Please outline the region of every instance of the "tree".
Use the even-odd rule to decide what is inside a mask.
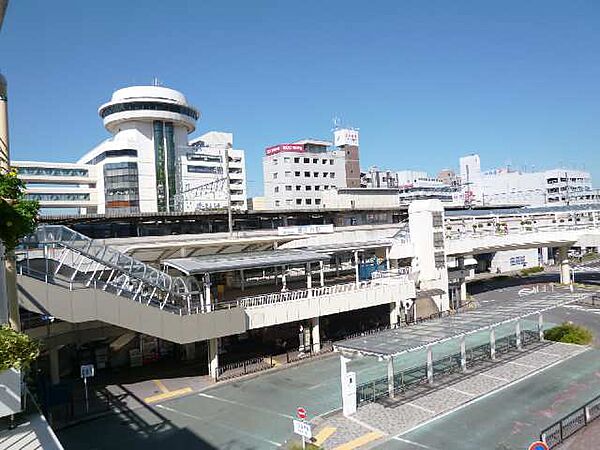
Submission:
[[[40,351],[39,343],[23,333],[14,330],[7,325],[4,325],[0,327],[0,372],[12,368],[23,371],[28,368],[32,361],[36,359],[39,355]]]
[[[17,177],[17,171],[12,169],[4,173],[0,173],[0,219],[0,239],[8,252],[12,252],[18,244],[19,240],[23,237],[33,232],[36,228],[39,202],[25,199],[25,183]]]

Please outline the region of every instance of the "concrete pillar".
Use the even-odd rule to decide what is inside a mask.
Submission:
[[[60,383],[60,377],[59,354],[59,349],[60,348],[56,347],[49,350],[50,370],[50,377],[52,385],[56,385]]]
[[[520,321],[517,320],[515,326],[516,346],[518,350],[521,350],[522,348],[521,333],[521,326]]]
[[[387,247],[385,249],[386,271],[387,270],[389,271],[391,267],[390,262],[389,256],[390,254],[390,249],[391,248]]]
[[[355,281],[356,285],[358,285],[360,281],[359,274],[359,266],[358,251],[354,251],[355,267]]]
[[[427,346],[427,375],[428,381],[431,385],[433,382],[433,359],[432,350],[431,346]]]
[[[491,328],[490,329],[490,333],[489,337],[490,341],[490,356],[492,360],[496,360],[495,340],[495,328],[493,327]]]
[[[218,373],[218,338],[208,339],[208,362],[209,374],[213,380],[217,381]]]
[[[544,340],[543,321],[543,317],[542,313],[539,313],[538,316],[538,330],[539,340],[542,341]]]
[[[212,304],[211,295],[211,291],[210,274],[206,273],[204,278],[205,286],[205,311],[210,311],[211,309],[211,302]]]
[[[387,362],[387,366],[388,388],[388,393],[390,398],[394,398],[394,392],[395,388],[394,383],[394,370],[393,359],[394,358],[390,357]]]
[[[460,337],[460,344],[461,364],[461,368],[462,372],[466,372],[467,371],[466,358],[466,339],[464,335]]]
[[[189,343],[183,345],[184,351],[184,356],[186,361],[194,360],[196,356],[196,347],[195,343]]]
[[[319,262],[320,278],[320,285],[322,288],[325,284],[324,271],[324,265],[323,261],[321,261]]]
[[[282,289],[283,291],[287,290],[286,270],[286,266],[282,266]]]
[[[307,289],[311,289],[312,287],[312,276],[311,263],[309,262],[310,263],[306,263],[306,277]]]
[[[242,268],[240,271],[241,289],[243,292],[245,289],[245,278],[244,271]]]
[[[390,327],[392,328],[396,328],[398,324],[399,308],[398,302],[394,302],[390,304]]]
[[[467,300],[467,285],[466,280],[461,278],[460,283],[460,301],[461,305],[465,303]]]
[[[568,258],[568,247],[560,247],[558,252],[558,256],[560,267],[560,284],[567,285],[571,284],[571,273],[570,266]]]
[[[311,330],[312,344],[312,348],[313,352],[317,353],[321,350],[320,337],[320,322],[319,317],[315,317],[310,319]]]

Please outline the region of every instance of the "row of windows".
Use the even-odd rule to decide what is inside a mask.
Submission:
[[[121,149],[117,150],[109,150],[102,153],[98,155],[90,160],[85,163],[91,165],[95,165],[107,158],[126,157],[137,157],[137,150],[131,149]]]
[[[294,157],[292,161],[296,164],[301,163],[310,164],[312,160],[312,164],[318,164],[320,160],[321,164],[325,164],[329,163],[330,165],[334,165],[334,159],[323,158],[323,159],[318,158],[298,157]],[[283,158],[283,163],[291,163],[292,158],[287,156]],[[276,158],[273,158],[272,161],[274,165],[278,165],[280,159]]]
[[[301,204],[310,205],[308,206],[313,205],[313,200],[314,200],[314,205],[320,205],[321,203],[321,199],[312,199],[309,198],[305,199],[297,198],[296,200],[295,198],[295,205],[303,205]],[[286,199],[285,201],[285,205],[288,206],[293,206],[294,204],[294,203],[293,199]],[[278,207],[283,205],[283,202],[280,200],[275,200],[275,206]]]
[[[188,165],[187,168],[188,173],[207,173],[216,174],[221,172],[221,168],[219,167],[194,166]]]
[[[319,191],[321,190],[321,186],[319,185],[305,185],[304,187],[305,191]],[[335,189],[337,187],[333,185],[324,185],[322,186],[323,190]],[[286,185],[285,187],[285,191],[289,192],[293,190],[291,185]],[[295,191],[299,191],[303,190],[301,185],[295,185]],[[279,193],[280,191],[280,186],[275,186],[274,189],[274,193]]]
[[[335,178],[335,172],[322,172],[322,178]],[[283,173],[286,178],[292,177],[292,171],[287,171]],[[304,171],[304,178],[311,178],[311,172],[309,171]],[[320,172],[312,172],[312,177],[318,179]],[[300,177],[302,173],[301,171],[295,171],[294,174],[295,177]],[[274,172],[272,175],[272,179],[278,179],[278,172]]]
[[[525,256],[520,256],[516,257],[511,257],[510,260],[510,265],[513,266],[517,265],[522,266],[526,264],[526,261]]]
[[[33,167],[18,167],[17,170],[19,175],[42,176],[51,177],[55,176],[68,177],[88,177],[88,169],[62,168],[55,168]]]
[[[156,111],[165,111],[177,113],[187,116],[196,120],[199,118],[199,114],[195,109],[177,104],[157,102],[149,102],[137,101],[139,102],[120,103],[107,106],[100,111],[101,118],[104,118],[111,114],[129,111],[145,110]]]
[[[187,153],[186,158],[187,156],[187,160],[192,161],[201,161],[206,162],[221,163],[221,157],[217,155],[198,154],[194,153]]]
[[[560,177],[560,182],[567,182],[569,181],[574,183],[578,183],[589,182],[589,178],[577,177],[570,178],[564,177]],[[559,182],[559,179],[559,178],[554,177],[556,178],[548,178],[547,180],[547,184],[554,184]]]
[[[116,163],[109,163],[104,166],[104,171],[111,170],[128,170],[133,171],[137,174],[137,163],[135,162],[120,162]]]
[[[45,201],[88,201],[90,198],[90,194],[88,193],[55,194],[30,193],[25,196],[29,200],[34,200],[42,202]]]

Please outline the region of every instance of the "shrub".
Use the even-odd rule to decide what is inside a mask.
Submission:
[[[0,326],[0,372],[12,368],[21,370],[26,368],[39,356],[40,350],[38,342],[31,339],[28,335],[14,330],[7,325]]]
[[[536,266],[534,267],[526,268],[522,270],[521,271],[521,275],[525,276],[537,273],[543,272],[544,270],[545,269],[541,266]]]
[[[586,345],[592,342],[593,338],[591,331],[586,328],[569,322],[566,322],[562,324],[545,331],[544,335],[545,339],[552,341],[577,344]]]
[[[0,216],[2,219],[0,222],[0,239],[4,244],[8,251],[12,251],[17,245],[20,238],[33,232],[36,226],[39,207],[39,202],[25,199],[25,184],[22,180],[18,178],[16,170],[12,169],[5,172],[0,172]]]

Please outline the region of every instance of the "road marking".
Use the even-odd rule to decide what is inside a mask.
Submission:
[[[397,436],[392,439],[396,440],[421,448],[433,450],[437,450],[435,448],[406,439]]]
[[[190,386],[182,389],[170,391],[152,396],[144,398],[145,403],[153,403],[164,400],[170,399],[176,397],[193,392],[193,390]]]
[[[211,418],[204,418],[196,416],[191,414],[185,413],[169,407],[162,405],[157,405],[157,407],[171,412],[176,414],[203,422],[209,422],[211,427],[219,427],[245,435],[257,440],[279,447],[281,446],[281,443],[275,442],[242,430],[238,427],[230,427],[222,423],[224,422],[216,422],[211,420]]]
[[[405,404],[409,405],[421,410],[434,414],[436,413],[435,411],[410,402],[405,402]]]
[[[337,428],[335,427],[325,427],[315,436],[314,445],[318,446],[322,446],[322,445],[326,439],[327,440],[332,434],[334,434]]]
[[[451,387],[447,387],[444,389],[446,389],[457,392],[464,395],[471,396],[475,396],[476,394],[471,393],[455,388]]]
[[[480,375],[493,379],[501,381],[508,381],[508,379],[491,375],[485,373],[481,373]]]
[[[353,440],[339,446],[335,447],[335,450],[352,450],[383,437],[382,433],[373,431],[365,434]]]
[[[363,427],[368,429],[374,432],[376,432],[384,434],[382,431],[352,416],[348,416],[347,419],[352,421]]]
[[[273,415],[290,419],[295,419],[295,416],[285,414],[272,411],[272,410],[247,405],[243,403],[231,400],[218,397],[208,394],[203,393],[199,393],[198,396],[199,396],[231,404],[254,410]]]
[[[166,387],[162,382],[161,380],[153,380],[153,381],[162,393],[168,393],[169,391]]]
[[[536,366],[528,364],[518,363],[513,361],[509,361],[506,363],[530,368],[536,368],[540,366]]]

